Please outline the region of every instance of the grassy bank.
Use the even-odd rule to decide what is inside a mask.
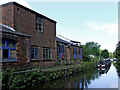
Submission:
[[[50,80],[54,80],[58,78],[66,77],[79,72],[84,72],[88,70],[93,69],[95,66],[96,65],[92,62],[86,62],[82,64],[67,65],[59,66],[51,68],[41,69],[30,70],[18,72],[15,72],[15,70],[9,68],[2,72],[2,81],[3,89],[16,89],[25,88],[25,87],[37,85],[39,83],[45,82]]]

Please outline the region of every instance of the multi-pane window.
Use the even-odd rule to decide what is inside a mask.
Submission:
[[[43,48],[43,59],[46,60],[50,60],[51,58],[51,48]]]
[[[42,18],[38,16],[36,16],[36,30],[42,32],[43,32],[43,18]]]
[[[38,59],[38,47],[31,46],[31,59]]]
[[[61,59],[63,54],[64,56],[64,45],[63,44],[59,44],[59,56]]]
[[[16,59],[16,43],[12,41],[8,40],[3,40],[2,43],[2,45],[0,45],[0,58],[3,58],[3,60],[6,59]]]
[[[59,45],[59,53],[64,53],[64,45]]]
[[[75,46],[73,49],[73,54],[74,58],[77,58],[77,48]]]
[[[81,48],[79,48],[79,58],[81,58]]]
[[[81,48],[79,48],[79,55],[81,55]]]
[[[73,52],[73,54],[77,54],[77,49],[78,48],[74,47]]]

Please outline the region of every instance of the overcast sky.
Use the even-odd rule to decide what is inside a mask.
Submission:
[[[114,0],[115,2],[112,0],[106,0],[106,2],[99,2],[102,0],[91,0],[92,2],[85,0],[85,2],[82,1],[84,0],[79,0],[83,2],[78,2],[75,0],[76,2],[73,2],[74,1],[72,0],[67,0],[68,2],[48,2],[45,0],[46,2],[41,2],[37,0],[13,0],[32,9],[56,21],[57,21],[57,35],[61,35],[68,38],[69,39],[79,41],[83,44],[84,44],[87,42],[93,41],[98,43],[100,44],[102,49],[107,49],[111,52],[113,52],[115,49],[116,45],[118,41],[118,4],[117,0]],[[0,0],[0,4],[3,3],[11,1],[12,0]],[[53,1],[55,0],[51,0]],[[95,2],[96,1],[98,2]]]

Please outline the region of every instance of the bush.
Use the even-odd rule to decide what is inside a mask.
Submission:
[[[8,68],[4,71],[2,71],[2,81],[3,81],[2,85],[6,90],[6,88],[9,89],[19,89],[34,85],[38,83],[44,82],[55,79],[62,77],[62,78],[75,73],[86,70],[91,69],[96,65],[92,62],[85,62],[82,64],[77,65],[73,65],[68,69],[66,68],[62,69],[64,68],[57,70],[55,69],[51,70],[49,69],[46,71],[37,70],[33,71],[28,71],[20,73],[14,73],[15,70],[10,68]]]

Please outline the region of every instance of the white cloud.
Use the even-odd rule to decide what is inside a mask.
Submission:
[[[24,0],[0,0],[0,5],[10,2],[13,2],[14,1],[28,8],[32,9],[28,3]]]
[[[99,47],[103,50],[106,49],[110,52],[114,52],[116,48],[116,44],[112,43],[109,43],[105,42],[107,43],[102,42],[100,43],[101,47]]]
[[[97,23],[91,22],[93,23],[90,22],[86,24],[90,29],[91,30],[101,31],[105,31],[110,34],[113,35],[113,34],[117,35],[118,33],[118,24],[114,23]]]

